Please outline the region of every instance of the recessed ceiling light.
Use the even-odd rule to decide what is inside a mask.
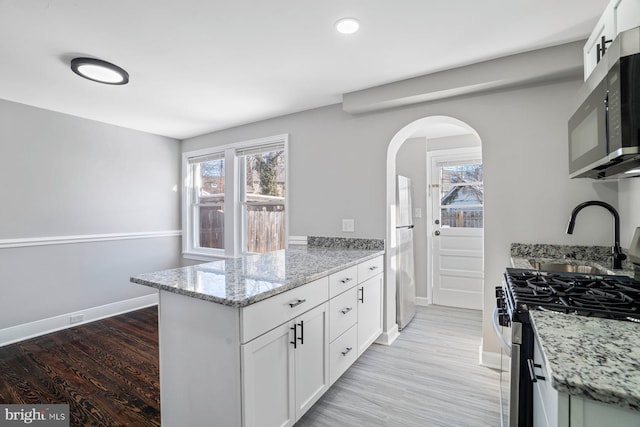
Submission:
[[[87,79],[101,83],[115,85],[123,85],[128,83],[129,79],[128,73],[123,69],[111,63],[97,59],[91,58],[74,58],[71,62],[71,68],[73,72]]]
[[[640,173],[640,169],[631,169],[633,170],[626,171],[625,174],[636,174]]]
[[[360,25],[358,20],[354,18],[342,18],[335,23],[335,27],[337,31],[343,34],[352,34],[358,31]]]

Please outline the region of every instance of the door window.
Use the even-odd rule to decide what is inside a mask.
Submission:
[[[483,178],[483,164],[478,160],[476,161],[453,162],[441,163],[439,167],[440,209],[440,222],[442,227],[473,228],[483,228],[483,201],[484,197]]]

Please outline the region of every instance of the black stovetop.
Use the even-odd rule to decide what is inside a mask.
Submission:
[[[625,276],[601,275],[592,275],[572,273],[553,273],[534,270],[507,268],[505,274],[506,286],[504,291],[511,318],[518,313],[523,313],[529,310],[545,310],[582,315],[640,322],[640,282]]]

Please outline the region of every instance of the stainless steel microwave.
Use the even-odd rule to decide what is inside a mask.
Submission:
[[[571,178],[585,177],[598,179],[640,175],[640,27],[620,34],[612,44],[585,84],[588,91],[576,112],[572,116],[568,121],[569,141],[569,169]]]

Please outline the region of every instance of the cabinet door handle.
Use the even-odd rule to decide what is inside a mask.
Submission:
[[[290,307],[293,308],[297,306],[306,302],[306,299],[296,299],[298,300],[294,303],[289,303]]]
[[[341,310],[340,310],[342,314],[346,314],[352,310],[354,308],[352,307],[347,307],[345,308]]]
[[[360,287],[362,288],[359,288],[360,293],[361,291],[361,296],[357,299],[361,302],[364,303],[364,287]]]
[[[352,349],[352,347],[348,347],[343,351],[341,352],[342,356],[346,356]]]
[[[369,267],[370,272],[371,271],[375,271],[374,270],[378,269],[378,266],[373,266]]]
[[[290,341],[290,344],[293,344],[295,350],[297,347],[297,326],[295,323],[294,326],[289,329],[293,330],[293,341]]]
[[[354,279],[349,277],[341,280],[339,281],[344,284],[345,284],[353,280]]]
[[[302,345],[305,343],[303,342],[304,338],[304,324],[302,320],[301,320],[299,324],[300,328],[300,337],[298,337],[298,341],[299,340],[301,345]]]
[[[541,380],[545,381],[547,379],[543,376],[536,375],[534,370],[535,368],[539,368],[543,367],[539,364],[534,363],[533,359],[527,359],[527,362],[530,378],[533,383],[537,382],[537,380]]]

